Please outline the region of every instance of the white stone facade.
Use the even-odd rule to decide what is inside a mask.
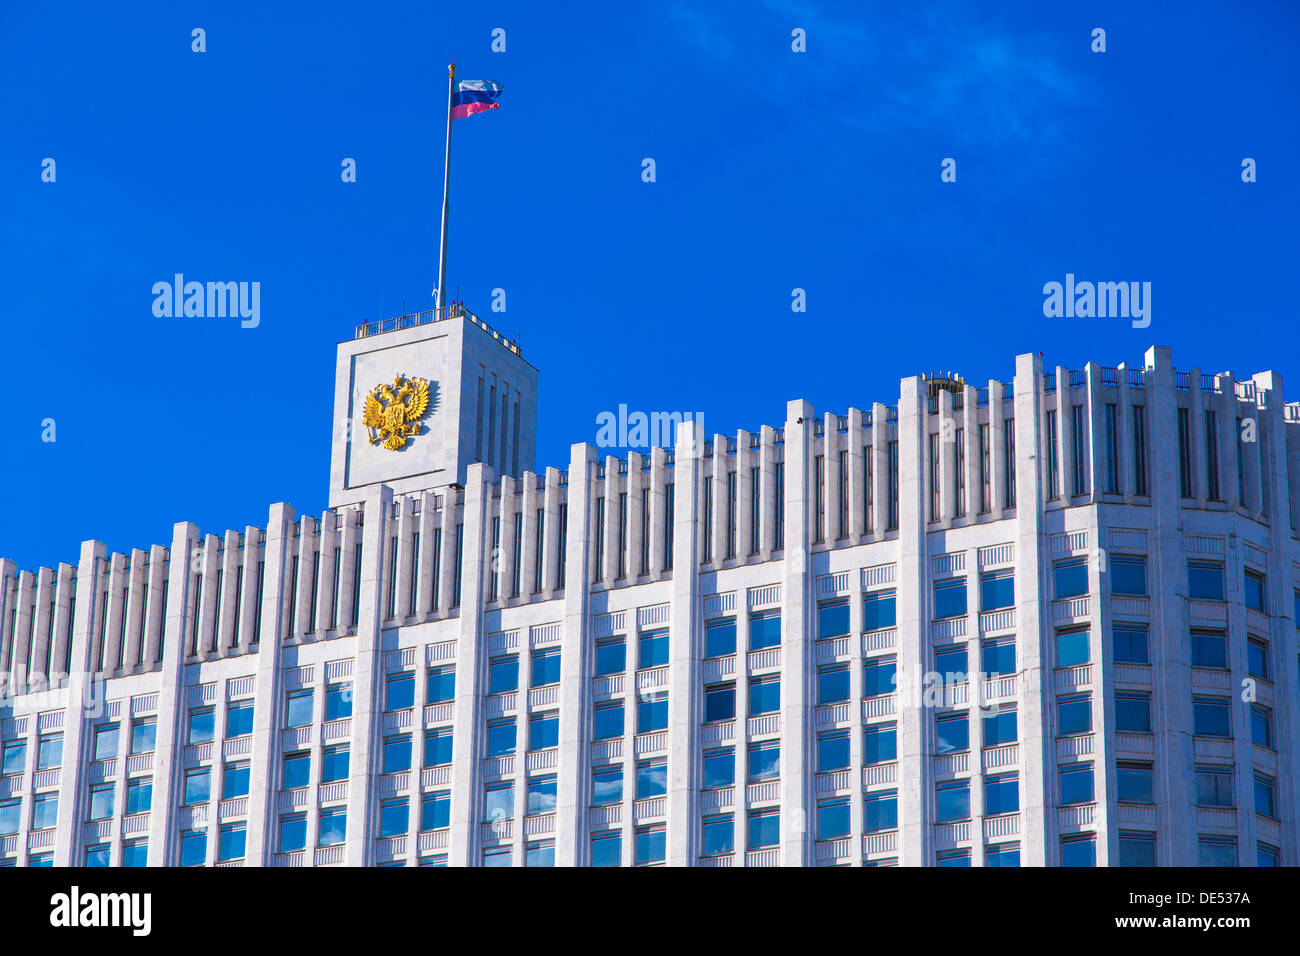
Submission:
[[[790,402],[784,424],[707,440],[683,425],[675,449],[601,460],[591,445],[574,444],[568,467],[509,478],[465,457],[462,483],[375,484],[316,519],[273,504],[266,527],[216,535],[179,522],[169,545],[117,555],[86,541],[78,562],[31,573],[0,561],[0,667],[22,691],[50,676],[58,689],[12,697],[0,723],[8,765],[0,782],[0,820],[18,821],[0,840],[0,856],[13,863],[323,865],[647,862],[724,866],[1006,863],[1013,845],[1021,865],[1056,865],[1090,855],[1102,866],[1148,847],[1159,866],[1218,861],[1296,863],[1297,641],[1299,425],[1272,372],[1246,381],[1174,370],[1168,350],[1155,348],[1140,368],[1043,369],[1038,356],[1019,356],[1013,382],[929,394],[922,378],[903,379],[898,404],[817,416],[808,402]],[[1014,665],[942,685],[932,701],[911,692],[962,649],[973,673],[998,641],[1014,643]],[[1116,659],[1115,623],[1147,625],[1147,663]],[[1188,560],[1222,568],[1223,600],[1189,592]],[[1014,580],[1013,604],[981,610],[982,577],[1003,570]],[[935,583],[965,579],[966,612],[937,617]],[[1057,562],[1083,557],[1087,591],[1059,598]],[[734,620],[736,651],[710,657],[706,621]],[[894,593],[893,625],[866,621],[864,595]],[[1014,739],[987,740],[985,716],[1015,708]],[[1145,593],[1113,594],[1117,563],[1142,570]],[[940,717],[968,714],[965,749],[938,731]],[[433,326],[374,337],[419,347]],[[1131,729],[1140,695],[1149,694],[1149,732]],[[895,661],[897,690],[879,694],[880,666]],[[825,743],[832,770],[818,767],[819,739],[841,732],[848,744]],[[1179,409],[1186,409],[1186,475],[1180,472]],[[1092,774],[1091,800],[1060,769]],[[707,718],[726,706],[725,684],[734,684],[734,717]],[[1271,781],[1273,807],[1257,813],[1257,789]],[[608,735],[610,708],[622,703],[623,731]],[[762,778],[770,749],[779,746],[779,772]],[[836,665],[847,665],[847,693],[834,689]],[[1198,734],[1226,715],[1229,735]],[[716,784],[732,749],[734,782]],[[1226,666],[1195,666],[1219,647]],[[425,375],[400,347],[393,362]],[[1133,407],[1144,409],[1140,460]],[[188,774],[209,767],[209,793]],[[138,803],[144,779],[153,785],[148,810]],[[952,814],[964,780],[969,809]],[[622,669],[608,641],[626,641]],[[829,610],[847,601],[847,627]],[[895,726],[893,753],[878,729]],[[622,768],[621,796],[608,771]]]

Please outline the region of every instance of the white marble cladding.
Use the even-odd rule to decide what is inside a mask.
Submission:
[[[941,848],[963,849],[980,866],[990,845],[1015,842],[1025,865],[1060,864],[1063,836],[1092,838],[1099,865],[1120,862],[1119,828],[1154,832],[1160,865],[1195,864],[1198,832],[1235,836],[1243,865],[1264,841],[1297,865],[1297,795],[1280,785],[1276,819],[1248,813],[1253,774],[1297,778],[1297,641],[1291,601],[1300,575],[1300,546],[1281,515],[1300,515],[1300,481],[1291,481],[1288,446],[1300,446],[1300,416],[1283,417],[1271,373],[1246,381],[1174,371],[1166,350],[1153,349],[1143,368],[1044,369],[1038,356],[1019,357],[1014,381],[929,395],[920,379],[905,379],[898,404],[818,416],[806,402],[791,402],[783,425],[616,460],[576,445],[566,468],[500,479],[474,464],[462,488],[373,490],[365,501],[312,518],[275,505],[267,528],[213,536],[181,523],[170,546],[118,556],[89,541],[78,564],[30,573],[0,562],[0,671],[31,657],[35,674],[68,655],[105,676],[104,707],[96,711],[77,700],[75,680],[48,695],[21,694],[0,721],[5,741],[64,733],[63,765],[0,777],[2,795],[59,794],[59,826],[6,837],[0,855],[81,863],[90,841],[106,840],[117,863],[130,842],[147,841],[152,862],[174,863],[182,827],[206,828],[209,863],[218,864],[216,827],[231,817],[248,823],[247,865],[359,865],[445,856],[454,865],[481,865],[484,846],[505,846],[519,865],[536,837],[554,841],[557,864],[590,863],[592,826],[620,833],[620,860],[634,864],[637,827],[665,827],[665,862],[674,865],[934,864]],[[1273,681],[1259,681],[1258,704],[1272,708],[1273,745],[1253,744],[1246,710],[1232,710],[1232,739],[1193,734],[1191,694],[1230,697],[1251,666],[1237,636],[1247,631],[1268,643]],[[989,642],[1014,642],[1014,672],[954,683],[934,708],[877,682],[891,663],[901,682],[931,667],[935,638],[976,666]],[[1056,597],[1051,564],[1101,548],[1146,556],[1148,594],[1112,594],[1104,562],[1087,562],[1087,593]],[[250,794],[184,809],[168,803],[189,767],[248,760]],[[152,811],[105,822],[84,820],[89,785],[155,774]],[[738,781],[747,779],[750,744],[779,745],[781,777],[712,791],[704,787],[701,755],[731,747]],[[1239,812],[1203,812],[1183,785],[1198,760],[1234,765],[1238,774]],[[157,749],[110,758],[85,762],[98,723],[154,720]],[[1228,668],[1191,668],[1185,641],[1157,640],[1192,623],[1228,630]],[[1093,765],[1096,804],[1059,808],[1056,771],[1080,760]],[[1119,800],[1117,760],[1158,765],[1153,804]],[[1224,564],[1226,600],[1187,599],[1188,558]],[[1154,733],[1116,730],[1115,693],[1150,693]],[[970,752],[936,756],[936,710],[969,715]],[[934,578],[967,577],[967,613],[931,623]],[[735,852],[702,860],[700,817],[733,814]],[[848,832],[819,841],[807,824],[827,795],[849,800]],[[1113,620],[1147,624],[1149,660],[1115,662]],[[1013,606],[982,611],[977,572],[1014,569]],[[1192,495],[1178,488],[1176,421],[1181,407],[1194,414]],[[934,821],[937,784],[970,782],[970,820]],[[591,808],[593,765],[624,768],[624,800]],[[848,767],[816,773],[816,733],[848,733]],[[308,814],[308,846],[281,852],[272,839],[280,811]],[[514,801],[509,826],[482,828],[485,785],[506,784]],[[666,760],[666,794],[633,800],[636,760]],[[1017,739],[987,743],[979,706],[1017,709]],[[983,799],[990,775],[1016,774],[1018,810],[994,814]],[[775,809],[781,826],[776,846],[748,846],[747,813]],[[704,621],[736,618],[736,651],[707,658]],[[704,685],[735,682],[735,716],[705,721]],[[526,814],[529,777],[556,774],[556,812]],[[518,655],[518,688],[488,695],[489,656]],[[819,667],[848,668],[848,699],[815,703]],[[897,829],[869,832],[866,799],[897,793]],[[595,638],[627,637],[623,670],[596,674]],[[408,833],[378,838],[380,802],[409,800]],[[390,670],[415,671],[414,700],[388,710],[383,679]],[[1057,630],[1088,627],[1087,661],[1057,661]],[[1148,432],[1145,486],[1135,489],[1132,422],[1141,407]],[[1078,697],[1091,712],[1090,733],[1065,733],[1060,699]],[[185,737],[191,708],[213,708],[214,739],[191,745]],[[448,797],[449,825],[421,832],[420,799]],[[1105,414],[1117,407],[1116,488],[1106,488]],[[650,630],[668,633],[665,655],[642,667],[634,638]],[[965,459],[944,442],[932,463],[928,438],[951,424],[964,431]],[[1218,427],[1218,499],[1208,497],[1206,428]],[[309,755],[306,785],[280,786],[287,752]],[[349,747],[349,776],[324,780],[324,748]],[[1244,569],[1264,574],[1264,611],[1244,607]],[[254,704],[253,734],[231,735],[229,703]],[[347,813],[345,842],[321,844],[321,815]],[[1238,447],[1232,426],[1242,414],[1255,417],[1266,440]],[[486,756],[491,731],[513,724],[516,751]],[[412,767],[385,773],[384,754],[410,739]],[[876,732],[895,728],[895,758],[875,763]],[[755,626],[770,636],[771,612],[780,612],[780,644],[753,648]],[[1047,415],[1055,413],[1057,488],[1050,488]],[[764,699],[762,680],[779,680],[779,705],[751,714]],[[736,527],[729,529],[725,487],[737,473]],[[347,715],[326,684],[353,683]],[[54,635],[53,647],[26,646],[28,632]],[[712,515],[705,515],[704,477],[712,478]],[[973,449],[989,440],[989,473]],[[893,603],[861,598],[892,590]]]

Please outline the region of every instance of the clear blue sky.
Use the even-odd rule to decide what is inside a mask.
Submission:
[[[500,111],[456,122],[450,275],[467,305],[518,339],[542,377],[538,466],[566,464],[571,442],[595,440],[597,413],[618,408],[703,411],[709,432],[781,422],[786,400],[805,397],[823,411],[897,400],[899,377],[951,366],[977,382],[1011,377],[1015,353],[1041,350],[1049,364],[1138,362],[1148,344],[1172,345],[1176,366],[1300,374],[1295,343],[1300,15],[1294,2],[1160,4],[667,2],[610,4],[259,3],[0,4],[0,255],[5,325],[0,357],[0,553],[27,569],[77,559],[80,540],[97,537],[115,551],[169,542],[172,523],[190,519],[210,533],[264,522],[274,500],[317,515],[326,507],[335,345],[364,320],[429,306],[436,272],[448,55],[455,55],[462,78],[504,82]],[[1082,279],[1151,281],[1154,322],[1140,331],[1117,319],[1044,319],[1042,285],[1070,272]],[[151,285],[178,272],[199,280],[260,281],[261,323],[153,317]],[[1258,183],[1241,183],[1242,158],[1258,161]],[[191,53],[191,28],[207,30],[207,53]],[[957,183],[939,182],[944,157],[957,159]],[[807,289],[807,314],[790,312],[793,288]],[[1107,29],[1107,52],[1090,52],[1092,28]],[[341,182],[342,158],[357,159],[358,182]],[[488,311],[495,287],[507,290],[507,313]],[[656,159],[657,183],[641,182],[642,158]],[[807,30],[807,53],[790,51],[793,28]],[[494,27],[506,29],[506,53],[489,52]],[[57,182],[40,182],[43,158],[56,159]],[[56,420],[56,442],[41,442],[44,418]]]

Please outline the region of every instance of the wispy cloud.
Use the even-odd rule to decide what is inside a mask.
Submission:
[[[668,8],[669,20],[703,68],[728,73],[733,82],[745,82],[751,94],[766,97],[779,106],[792,106],[816,84],[837,98],[836,118],[849,126],[882,135],[902,130],[934,135],[957,144],[1013,145],[1026,142],[1047,145],[1062,139],[1068,126],[1064,116],[1087,99],[1088,79],[1068,72],[1049,51],[1060,46],[1059,38],[1013,29],[989,17],[982,18],[956,2],[898,6],[881,4],[874,10],[851,13],[800,0],[764,0],[759,8],[750,3],[677,3]],[[796,26],[807,30],[809,52],[773,68],[772,54]]]

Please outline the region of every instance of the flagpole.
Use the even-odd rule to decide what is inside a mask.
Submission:
[[[449,212],[449,179],[450,147],[452,128],[452,110],[454,83],[456,69],[454,61],[448,67],[449,78],[446,135],[446,147],[444,167],[444,195],[442,213],[439,264],[439,277],[436,307],[442,309],[447,303],[447,298],[445,294]]]

